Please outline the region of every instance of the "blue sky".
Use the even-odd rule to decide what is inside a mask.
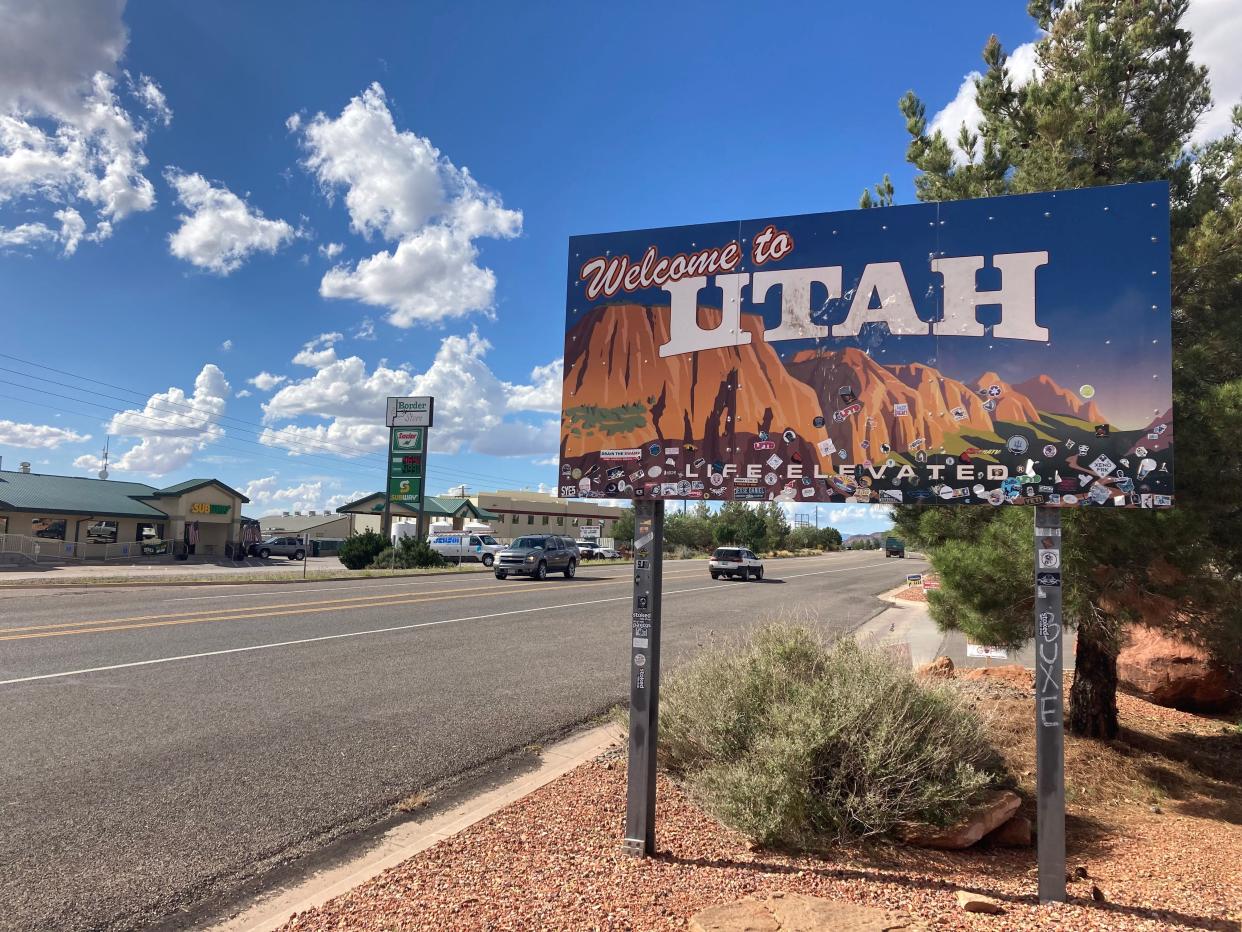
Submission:
[[[387,394],[437,394],[437,426],[431,437],[432,491],[464,482],[474,490],[554,485],[565,257],[570,234],[853,208],[863,187],[891,172],[901,203],[913,200],[898,96],[912,87],[948,122],[969,114],[963,79],[992,31],[1011,49],[1036,38],[1021,3],[889,4],[746,4],[218,3],[209,5],[56,1],[17,16],[0,0],[0,450],[7,470],[28,459],[38,471],[94,476],[108,434],[112,475],[160,485],[209,474],[250,492],[252,512],[330,506],[381,485],[382,399]],[[883,513],[851,505],[831,519],[847,532],[885,527]]]

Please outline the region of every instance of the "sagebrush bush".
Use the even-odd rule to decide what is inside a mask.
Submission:
[[[352,570],[358,570],[368,567],[374,559],[386,546],[385,537],[369,529],[362,533],[353,535],[345,539],[339,547],[338,556],[343,565]]]
[[[860,647],[848,638],[827,645],[806,628],[775,624],[758,630],[739,647],[706,653],[672,677],[662,689],[659,739],[661,764],[683,778],[705,807],[724,823],[766,846],[816,850],[841,839],[881,835],[904,823],[946,824],[958,817],[990,787],[1004,778],[1001,760],[986,739],[982,723],[949,686],[928,684],[900,669],[883,653]]]
[[[370,565],[372,569],[402,569],[443,567],[448,564],[441,555],[431,547],[427,541],[403,536],[395,547],[386,547],[376,554]]]

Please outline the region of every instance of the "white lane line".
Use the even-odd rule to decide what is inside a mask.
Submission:
[[[534,607],[487,614],[320,636],[139,661],[2,680],[0,686],[9,685],[182,661],[341,639],[412,630],[455,623],[485,620],[528,613],[631,600],[631,595],[573,603]],[[705,586],[669,591],[663,595],[671,595],[711,590],[722,592],[730,590],[717,583]],[[786,579],[854,571],[854,567],[787,575],[779,578]]]

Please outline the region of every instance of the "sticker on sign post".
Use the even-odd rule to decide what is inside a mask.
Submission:
[[[1038,554],[1039,568],[1049,570],[1060,568],[1060,551],[1056,549],[1039,549]]]

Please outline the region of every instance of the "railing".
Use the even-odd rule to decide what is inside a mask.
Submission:
[[[140,542],[74,542],[51,538],[41,538],[15,534],[0,534],[0,554],[11,554],[20,556],[35,562],[42,560],[61,560],[96,561],[131,560],[168,555],[172,550],[174,542],[151,539],[147,539]]]
[[[35,562],[41,559],[81,559],[78,544],[54,538],[43,538],[7,533],[0,535],[0,553],[13,554],[25,557]]]

